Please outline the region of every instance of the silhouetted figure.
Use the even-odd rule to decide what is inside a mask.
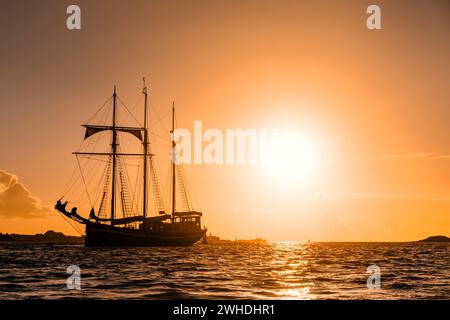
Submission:
[[[67,201],[64,203],[61,202],[61,200],[58,200],[56,206],[56,208],[61,210],[64,211],[65,211],[65,209],[68,203]]]
[[[72,214],[77,214],[77,207],[73,207],[71,211]]]
[[[96,219],[94,208],[91,208],[90,215],[89,214],[89,219]]]

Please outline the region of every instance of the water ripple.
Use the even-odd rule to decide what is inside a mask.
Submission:
[[[86,248],[79,246],[0,244],[0,299],[28,299],[32,298],[55,299],[170,299],[178,298],[195,299],[438,299],[450,299],[449,244],[411,243],[318,243],[306,244],[285,242],[268,244],[213,245],[197,245],[185,248]],[[81,290],[68,290],[66,286],[67,275],[66,268],[70,265],[78,265],[81,269]],[[374,263],[381,268],[381,288],[377,290],[366,288],[367,277],[366,268]]]

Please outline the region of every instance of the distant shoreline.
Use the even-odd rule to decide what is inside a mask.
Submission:
[[[425,239],[417,241],[420,242],[450,242],[450,238],[445,236],[439,235],[437,236],[431,236]]]
[[[67,236],[60,232],[56,232],[51,229],[43,234],[28,235],[16,234],[4,234],[0,233],[0,243],[6,243],[4,242],[13,243],[40,244],[54,244],[77,245],[84,245],[84,236]],[[256,243],[260,244],[264,243],[268,243],[268,241],[264,239],[259,238],[253,239],[241,239],[229,240],[218,238],[220,237],[209,235],[211,236],[206,236],[206,244],[241,244]]]
[[[0,242],[18,243],[35,244],[54,244],[77,245],[84,245],[84,236],[67,236],[60,232],[50,230],[42,234],[29,235],[15,234],[0,234]]]
[[[62,233],[50,230],[42,234],[29,235],[17,234],[6,234],[0,233],[0,243],[14,243],[37,244],[53,244],[76,245],[84,245],[84,236],[69,236]],[[314,243],[398,243],[450,243],[450,238],[442,235],[431,236],[421,240],[411,241],[317,241]],[[206,244],[266,244],[272,242],[261,238],[251,239],[240,239],[230,240],[221,238],[210,234],[209,236],[206,236]]]

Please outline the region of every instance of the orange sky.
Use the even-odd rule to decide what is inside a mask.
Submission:
[[[153,108],[162,116],[170,110],[172,100],[176,100],[179,126],[192,130],[193,120],[202,120],[205,128],[277,128],[302,132],[321,150],[316,170],[302,178],[264,176],[253,166],[223,166],[189,165],[186,169],[204,214],[204,223],[212,233],[228,239],[262,237],[272,240],[355,241],[393,241],[414,240],[437,234],[450,235],[450,94],[448,88],[450,73],[450,13],[448,1],[340,1],[338,6],[334,1],[121,1],[77,1],[82,11],[82,31],[68,31],[65,26],[65,9],[70,2],[43,1],[33,4],[6,0],[1,11],[0,94],[0,232],[35,233],[53,229],[69,234],[77,234],[56,212],[45,209],[60,196],[76,164],[71,152],[77,149],[83,137],[81,125],[110,97],[114,83],[123,101],[132,107],[139,101],[143,74],[148,78]],[[368,31],[365,25],[367,5],[377,3],[382,9],[382,30]],[[169,150],[166,142],[156,140],[154,146],[161,157],[161,177],[166,177],[165,159]],[[19,183],[8,175],[17,175]],[[31,196],[42,201],[40,206]]]

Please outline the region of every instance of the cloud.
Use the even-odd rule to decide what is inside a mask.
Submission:
[[[450,154],[446,154],[433,152],[421,152],[417,153],[396,154],[386,155],[379,156],[379,159],[450,159]]]
[[[23,184],[19,182],[18,177],[10,173],[0,170],[0,218],[42,218],[47,216],[51,212],[49,208],[43,205],[39,199],[35,197],[27,190]]]
[[[393,200],[421,200],[441,202],[450,202],[450,194],[419,193],[411,194],[400,194],[378,193],[353,193],[335,192],[333,193],[323,193],[305,194],[303,199],[312,200],[332,200],[336,201],[343,200],[368,199]]]

